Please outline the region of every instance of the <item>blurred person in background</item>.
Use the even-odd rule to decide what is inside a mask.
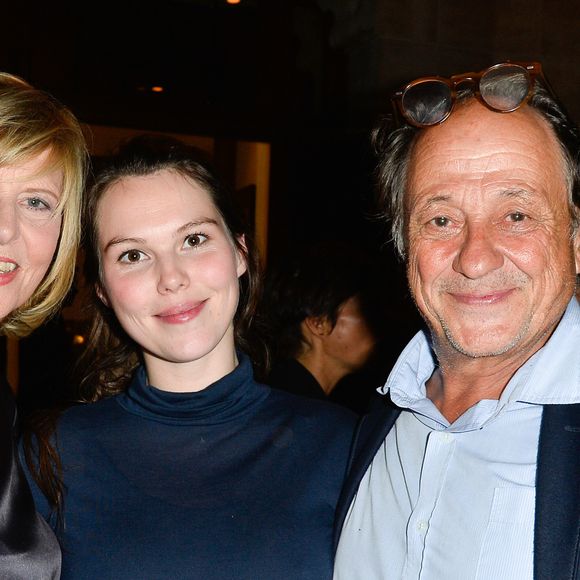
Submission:
[[[380,327],[380,316],[372,261],[364,252],[346,244],[328,241],[320,243],[305,250],[292,260],[283,261],[270,271],[267,277],[263,301],[264,322],[272,345],[273,363],[267,381],[272,386],[297,394],[317,399],[332,399],[334,389],[343,378],[362,369],[369,361],[374,352]]]

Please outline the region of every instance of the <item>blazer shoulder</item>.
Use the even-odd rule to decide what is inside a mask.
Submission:
[[[544,405],[538,451],[536,481],[536,503],[534,553],[535,578],[549,578],[554,580],[580,578],[580,404],[560,404],[558,405]]]

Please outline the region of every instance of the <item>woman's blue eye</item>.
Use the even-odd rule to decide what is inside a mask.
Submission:
[[[184,244],[189,247],[195,247],[200,245],[204,243],[208,238],[203,234],[192,234],[188,235],[185,239]]]
[[[51,209],[50,205],[42,199],[37,197],[33,197],[31,198],[27,198],[26,201],[28,207],[34,210],[38,210],[42,211]]]

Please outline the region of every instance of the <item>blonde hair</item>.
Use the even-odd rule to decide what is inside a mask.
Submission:
[[[36,89],[20,78],[7,73],[0,73],[0,167],[26,161],[49,150],[49,157],[43,170],[63,170],[63,189],[58,208],[62,213],[62,220],[59,243],[51,264],[41,283],[25,303],[0,322],[0,333],[11,337],[24,337],[36,328],[57,310],[73,283],[77,250],[80,239],[80,228],[81,198],[84,185],[88,155],[83,134],[79,123],[71,112],[46,92]]]

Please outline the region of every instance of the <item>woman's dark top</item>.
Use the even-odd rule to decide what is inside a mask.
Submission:
[[[44,520],[36,513],[31,493],[18,461],[16,442],[16,410],[12,393],[4,380],[0,378],[0,578],[8,580],[50,580],[59,578],[61,559],[60,549],[54,535]]]
[[[199,393],[168,393],[147,385],[144,369],[139,369],[126,393],[92,404],[71,408],[63,416],[56,436],[64,468],[64,531],[59,534],[63,551],[63,579],[148,579],[259,580],[330,579],[332,575],[332,531],[336,504],[344,476],[356,416],[349,411],[327,403],[298,397],[255,383],[249,360],[243,355],[236,370]],[[36,489],[40,511],[49,512]]]

